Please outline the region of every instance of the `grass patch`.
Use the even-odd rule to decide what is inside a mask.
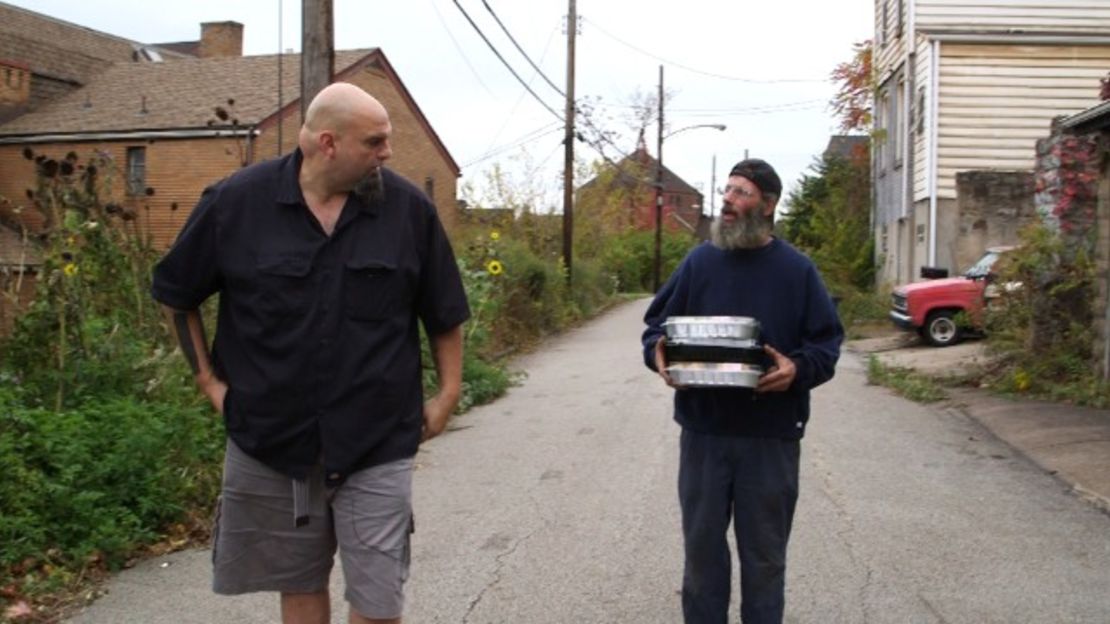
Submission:
[[[876,356],[872,355],[868,359],[867,377],[870,384],[883,386],[891,389],[901,396],[919,403],[933,403],[946,399],[947,395],[937,381],[927,376],[910,369],[885,366]]]

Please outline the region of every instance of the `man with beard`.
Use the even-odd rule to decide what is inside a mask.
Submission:
[[[441,433],[461,394],[462,324],[470,314],[455,259],[433,204],[419,190],[381,165],[391,156],[391,123],[383,106],[358,86],[341,83],[326,86],[310,104],[294,153],[249,167],[206,189],[175,243],[154,271],[153,294],[164,306],[200,389],[224,417],[228,438],[213,546],[214,590],[222,594],[279,591],[283,623],[330,623],[328,580],[338,545],[352,622],[400,622],[413,526],[411,487],[414,455],[420,442]],[[418,318],[428,333],[438,378],[439,393],[423,402]],[[210,354],[198,307],[217,291],[220,295],[216,333]]]
[[[674,417],[681,427],[678,487],[685,549],[682,603],[686,623],[725,623],[731,594],[731,557],[725,536],[732,521],[739,553],[742,621],[747,624],[779,623],[783,620],[786,552],[798,491],[800,442],[809,416],[809,390],[832,378],[844,334],[834,306],[813,263],[787,243],[772,236],[775,209],[783,187],[772,166],[759,159],[745,159],[731,170],[720,215],[712,227],[712,242],[693,249],[655,297],[645,316],[647,327],[642,336],[644,362],[674,388]],[[750,316],[759,322],[765,351],[771,363],[756,387],[677,387],[666,370],[664,321],[670,316]]]

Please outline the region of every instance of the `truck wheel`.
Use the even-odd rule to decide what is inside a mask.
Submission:
[[[937,310],[928,315],[922,334],[928,344],[938,347],[944,347],[956,344],[961,339],[961,330],[955,319],[955,313],[951,310]]]

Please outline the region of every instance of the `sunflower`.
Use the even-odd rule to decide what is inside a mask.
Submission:
[[[495,230],[490,232],[490,239],[494,241],[498,241],[500,238],[500,233]]]
[[[501,262],[497,260],[491,260],[486,264],[486,268],[489,274],[495,276],[500,274],[503,272],[504,268]]]
[[[76,275],[79,271],[79,267],[74,263],[70,262],[63,267],[63,271],[64,275],[68,277],[72,277]]]

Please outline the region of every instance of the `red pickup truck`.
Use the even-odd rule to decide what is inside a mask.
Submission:
[[[971,328],[981,327],[983,306],[997,293],[997,287],[993,283],[992,267],[1004,253],[1011,251],[1015,247],[992,247],[971,267],[962,276],[929,280],[902,285],[895,288],[892,294],[892,309],[888,315],[896,325],[904,329],[917,331],[928,344],[939,347],[949,346],[957,343],[966,333],[969,327],[957,321],[957,315],[964,312]]]

